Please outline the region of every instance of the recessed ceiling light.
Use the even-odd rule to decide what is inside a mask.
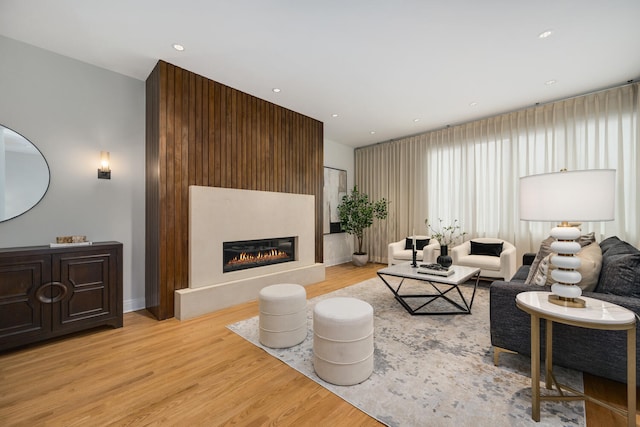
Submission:
[[[185,49],[183,45],[179,44],[178,45],[177,43],[172,45],[175,50],[180,51],[184,51],[184,49]]]
[[[468,104],[470,105],[468,106],[472,107],[476,107],[478,104],[479,103],[474,101]]]
[[[370,131],[370,134],[373,135],[377,132],[374,131]]]
[[[554,32],[551,30],[546,30],[544,31],[537,36],[541,39],[543,39],[549,37]]]
[[[340,116],[336,113],[335,113],[331,115],[333,118],[336,118]]]
[[[278,93],[282,90],[278,88],[274,88],[271,90],[275,93]]]
[[[416,119],[413,119],[414,124],[415,123],[420,121],[420,119],[418,118],[414,118]]]
[[[557,83],[557,81],[553,79],[549,80],[544,83],[549,86]]]

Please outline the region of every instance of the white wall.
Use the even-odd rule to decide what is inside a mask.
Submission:
[[[0,223],[0,247],[46,245],[61,235],[85,235],[92,241],[116,240],[124,244],[124,310],[129,311],[144,307],[145,191],[145,83],[140,81],[0,36],[0,123],[23,135],[39,148],[47,160],[51,174],[50,186],[44,198],[35,208],[16,218]],[[112,180],[97,180],[100,150],[111,152]]]
[[[354,148],[349,146],[325,139],[323,148],[324,154],[324,166],[346,170],[347,172],[347,189],[350,192],[354,184]],[[353,251],[353,236],[346,233],[338,233],[334,234],[325,234],[323,242],[324,250],[323,258],[325,266],[330,266],[352,261],[351,258]]]

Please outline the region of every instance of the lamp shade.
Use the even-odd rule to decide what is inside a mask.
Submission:
[[[571,222],[594,221],[609,221],[614,219],[615,197],[615,169],[598,169],[592,170],[572,171],[549,173],[528,176],[520,178],[520,219],[530,221],[564,221]]]

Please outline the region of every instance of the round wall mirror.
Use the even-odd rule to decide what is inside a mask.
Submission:
[[[0,125],[0,222],[14,218],[30,210],[43,198],[49,186],[50,178],[50,173],[48,165],[44,157],[37,147],[21,135],[11,129]]]

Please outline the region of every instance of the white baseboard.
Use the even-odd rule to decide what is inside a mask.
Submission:
[[[145,309],[146,305],[145,300],[145,298],[137,298],[139,299],[124,300],[123,303],[123,311],[124,313]]]
[[[346,256],[348,257],[345,257],[329,260],[324,262],[325,266],[333,266],[351,262],[352,261],[352,257],[350,256]]]

